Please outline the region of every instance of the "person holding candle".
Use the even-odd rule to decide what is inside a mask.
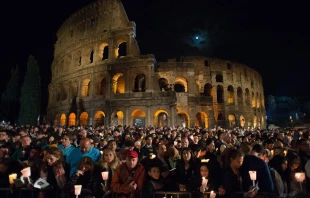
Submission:
[[[284,198],[288,196],[288,191],[287,184],[285,176],[285,170],[287,169],[288,163],[287,159],[284,157],[280,155],[275,155],[269,162],[270,170],[275,186],[275,190],[278,194],[280,198]]]
[[[242,166],[240,168],[240,174],[242,178],[243,182],[243,189],[249,189],[253,184],[252,180],[250,178],[249,171],[256,171],[256,182],[259,182],[259,185],[260,191],[265,192],[273,192],[274,188],[274,186],[270,172],[269,168],[267,164],[264,160],[264,156],[266,152],[264,147],[260,144],[255,144],[252,149],[250,153],[250,154],[245,156],[244,159]]]
[[[63,188],[66,182],[66,177],[64,169],[64,161],[62,152],[57,148],[53,147],[46,149],[46,161],[43,162],[40,173],[40,178],[45,179],[55,191],[52,191],[58,194],[57,190],[58,191]],[[52,193],[46,193],[42,194],[41,192],[41,197],[55,197],[57,194],[56,195]]]
[[[223,196],[231,198],[232,197],[253,197],[255,196],[257,192],[255,191],[251,192],[247,190],[251,190],[252,187],[248,189],[244,189],[242,185],[242,179],[239,170],[244,160],[244,155],[240,150],[234,149],[230,149],[227,154],[229,165],[225,170],[224,168],[224,172],[222,176],[222,183],[218,190],[220,196]],[[244,190],[249,192],[245,192],[245,193],[240,195],[236,195],[236,192],[243,192]]]
[[[70,181],[66,184],[65,188],[65,192],[69,192],[70,193],[70,197],[74,198],[74,186],[77,185],[82,185],[82,189],[79,198],[91,198],[96,195],[96,191],[98,188],[96,185],[94,177],[94,164],[91,158],[87,156],[81,158],[78,165],[78,169],[75,174],[71,177]]]
[[[288,185],[288,191],[290,196],[295,196],[299,193],[302,193],[305,189],[301,187],[304,184],[301,184],[297,181],[295,173],[302,172],[302,170],[300,164],[301,163],[300,160],[299,156],[295,153],[290,153],[292,154],[288,155],[288,167],[286,171],[285,170],[286,177],[286,181]]]
[[[101,158],[98,162],[95,167],[95,177],[96,183],[104,185],[102,188],[102,185],[95,185],[100,188],[98,190],[97,188],[97,193],[96,197],[102,197],[103,194],[106,193],[110,190],[110,184],[115,171],[117,167],[120,163],[119,159],[118,159],[114,150],[107,148],[103,150],[103,153]],[[101,174],[102,171],[108,171],[108,179],[105,185],[103,180]]]

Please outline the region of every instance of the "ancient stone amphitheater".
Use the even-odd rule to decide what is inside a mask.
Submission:
[[[216,124],[228,127],[262,127],[266,126],[265,119],[264,93],[261,75],[259,73],[247,66],[235,62],[207,57],[181,57],[180,60],[171,59],[166,62],[157,62],[153,54],[141,55],[136,40],[136,24],[129,20],[120,0],[99,0],[83,8],[72,15],[64,22],[58,31],[52,66],[52,78],[49,88],[48,119],[56,125],[103,125],[108,126],[117,125],[166,126],[178,125],[190,127],[197,126],[208,128],[213,128]]]

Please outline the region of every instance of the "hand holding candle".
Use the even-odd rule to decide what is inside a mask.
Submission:
[[[202,184],[203,186],[207,186],[208,181],[209,180],[204,177],[202,177]]]
[[[295,174],[295,178],[297,182],[301,182],[300,183],[304,181],[306,177],[305,178],[305,173],[301,172],[296,172]]]
[[[215,191],[211,191],[210,194],[210,198],[215,198],[216,196],[217,195],[213,192]]]

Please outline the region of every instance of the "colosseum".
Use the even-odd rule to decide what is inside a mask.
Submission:
[[[114,125],[165,126],[177,126],[212,128],[216,125],[228,127],[265,127],[265,117],[264,94],[262,79],[259,73],[245,65],[230,61],[206,57],[183,57],[176,59],[170,59],[166,62],[157,62],[153,54],[141,55],[136,39],[136,24],[129,20],[120,0],[99,0],[84,7],[69,17],[62,25],[58,31],[54,52],[54,59],[52,65],[52,79],[49,85],[48,117],[53,124],[62,126],[83,125],[101,125],[110,126]]]

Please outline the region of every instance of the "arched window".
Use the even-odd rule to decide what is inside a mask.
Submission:
[[[202,95],[207,96],[212,96],[212,85],[210,83],[206,83],[204,87],[204,94]]]
[[[243,97],[242,93],[242,89],[243,88],[239,87],[237,89],[237,96],[238,104],[242,104],[242,99],[243,101],[242,97]]]
[[[220,121],[224,120],[224,117],[222,113],[219,113],[218,115],[218,119],[216,120]]]
[[[126,42],[123,42],[119,44],[118,49],[119,47],[118,52],[118,58],[125,57],[127,54],[127,46]]]
[[[102,59],[103,60],[104,60],[108,59],[109,55],[109,46],[105,46],[103,50]]]
[[[223,86],[219,85],[217,87],[217,102],[220,103],[224,103],[223,88]]]
[[[134,84],[134,92],[145,92],[146,88],[146,78],[144,74],[140,74],[136,76]]]
[[[100,87],[99,85],[100,88],[99,95],[106,95],[107,90],[106,89],[106,80],[107,79],[103,78],[100,83]]]
[[[93,49],[90,53],[90,63],[93,63],[94,53]]]
[[[250,95],[249,90],[247,87],[245,90],[245,103],[248,105],[250,105]]]
[[[90,95],[90,79],[85,79],[82,84],[82,86],[81,95],[85,97]]]
[[[159,86],[161,91],[169,91],[168,82],[165,78],[161,78],[158,80]]]
[[[227,91],[227,100],[228,104],[233,104],[234,102],[234,90],[232,86],[230,85],[229,84]]]

